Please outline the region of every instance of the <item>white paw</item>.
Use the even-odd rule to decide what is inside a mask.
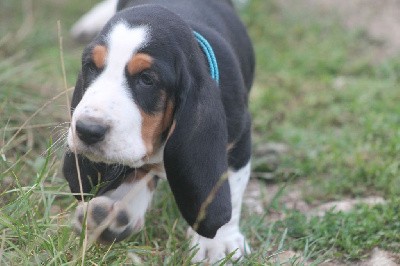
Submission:
[[[116,241],[120,241],[141,230],[144,224],[144,213],[131,213],[123,202],[114,200],[104,196],[100,196],[92,199],[88,202],[82,203],[79,204],[75,213],[74,222],[74,227],[78,234],[82,232],[84,218],[86,215],[86,223],[87,229],[86,233],[100,242],[105,243],[111,243]]]
[[[250,248],[241,232],[239,230],[238,226],[229,225],[225,225],[219,229],[216,236],[212,239],[206,238],[199,235],[190,228],[188,230],[188,236],[192,238],[191,243],[191,247],[198,250],[192,260],[193,263],[204,262],[213,264],[223,259],[228,255],[234,252],[231,258],[231,261],[236,261],[240,259],[247,254],[250,254]]]

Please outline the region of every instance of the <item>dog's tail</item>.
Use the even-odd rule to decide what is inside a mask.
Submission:
[[[111,19],[116,12],[117,8],[118,0],[105,0],[93,7],[90,11],[85,14],[73,25],[71,29],[71,33],[72,37],[78,41],[83,42],[87,42],[94,38],[98,34],[108,21],[110,19]]]

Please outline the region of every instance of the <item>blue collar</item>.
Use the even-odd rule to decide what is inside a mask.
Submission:
[[[219,84],[219,70],[215,54],[210,44],[202,35],[195,31],[193,31],[194,35],[202,50],[205,55],[206,55],[210,70],[211,77]]]

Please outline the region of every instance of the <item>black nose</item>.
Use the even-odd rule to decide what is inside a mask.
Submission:
[[[82,141],[89,145],[94,144],[98,142],[103,140],[107,131],[109,128],[109,126],[102,125],[97,122],[85,121],[78,120],[76,123],[75,129],[78,136]]]

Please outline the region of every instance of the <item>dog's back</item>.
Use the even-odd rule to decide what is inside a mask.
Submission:
[[[254,56],[251,42],[246,30],[236,13],[234,6],[230,0],[143,0],[120,0],[117,7],[117,11],[135,6],[149,4],[154,4],[162,6],[168,9],[179,16],[191,26],[194,30],[199,32],[207,38],[213,46],[218,46],[218,41],[213,44],[213,38],[222,38],[226,41],[226,45],[231,46],[234,54],[238,57],[246,88],[250,90],[253,81],[254,63]],[[214,35],[214,37],[207,35]]]
[[[114,14],[116,9],[117,12],[132,7],[136,6],[153,4],[165,7],[174,13],[178,15],[191,26],[194,30],[202,33],[210,42],[214,46],[218,46],[218,41],[213,44],[213,36],[207,35],[214,35],[214,38],[223,38],[228,46],[232,47],[232,51],[239,60],[240,67],[244,78],[244,83],[247,90],[250,90],[253,81],[255,60],[251,42],[244,26],[237,15],[234,6],[230,0],[151,0],[106,0],[86,14],[74,25],[71,31],[74,38],[86,42],[94,37]]]

